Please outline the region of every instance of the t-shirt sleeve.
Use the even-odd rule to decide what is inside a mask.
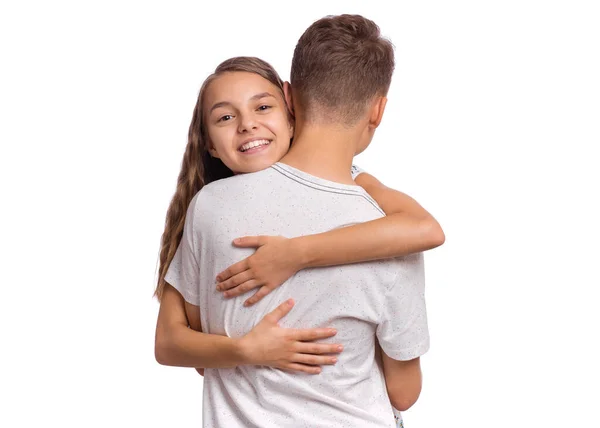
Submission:
[[[399,262],[401,266],[394,282],[387,290],[383,304],[382,315],[377,330],[377,336],[383,351],[392,359],[404,361],[416,358],[426,353],[429,348],[429,336],[424,291],[424,273],[423,254],[419,253],[404,257]]]
[[[352,179],[354,180],[359,175],[365,171],[363,170],[359,167],[355,165],[352,165],[351,170]]]
[[[194,198],[190,204],[186,216],[182,238],[174,257],[170,264],[165,277],[165,281],[177,289],[188,303],[199,306],[199,266],[198,262],[199,256],[197,241],[194,231],[194,210],[196,198]]]

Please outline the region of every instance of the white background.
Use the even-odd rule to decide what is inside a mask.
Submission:
[[[1,427],[179,427],[200,426],[202,382],[192,369],[163,367],[154,362],[153,343],[158,303],[152,299],[160,239],[167,207],[174,190],[192,112],[201,83],[220,61],[235,55],[256,55],[272,63],[286,80],[295,43],[306,27],[325,14],[360,13],[376,21],[396,46],[397,67],[384,120],[371,147],[355,161],[388,185],[411,194],[436,216],[446,231],[447,244],[426,254],[428,305],[432,348],[422,360],[425,387],[418,403],[405,414],[406,427],[600,427],[594,407],[600,399],[598,286],[599,180],[597,147],[600,142],[600,17],[596,1],[428,1],[399,3],[331,1],[287,3],[249,2],[3,2],[0,8],[0,142],[2,269],[0,379],[2,394]]]

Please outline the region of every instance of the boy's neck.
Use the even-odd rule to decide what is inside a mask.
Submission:
[[[318,125],[307,125],[299,126],[296,122],[296,133],[290,149],[280,162],[320,178],[343,184],[355,184],[351,175],[351,167],[356,148],[358,144],[359,136],[356,130],[350,130],[339,127]]]

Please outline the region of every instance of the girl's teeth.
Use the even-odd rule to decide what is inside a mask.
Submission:
[[[269,144],[270,142],[267,140],[257,140],[255,141],[245,144],[239,149],[243,152],[256,147]]]

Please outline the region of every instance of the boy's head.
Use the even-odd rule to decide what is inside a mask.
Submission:
[[[294,52],[291,71],[291,84],[294,94],[294,106],[301,108],[306,121],[323,124],[334,123],[351,127],[367,114],[370,106],[376,97],[385,97],[389,88],[394,68],[394,52],[392,43],[381,36],[379,28],[374,22],[359,15],[326,16],[312,24],[299,39]]]

